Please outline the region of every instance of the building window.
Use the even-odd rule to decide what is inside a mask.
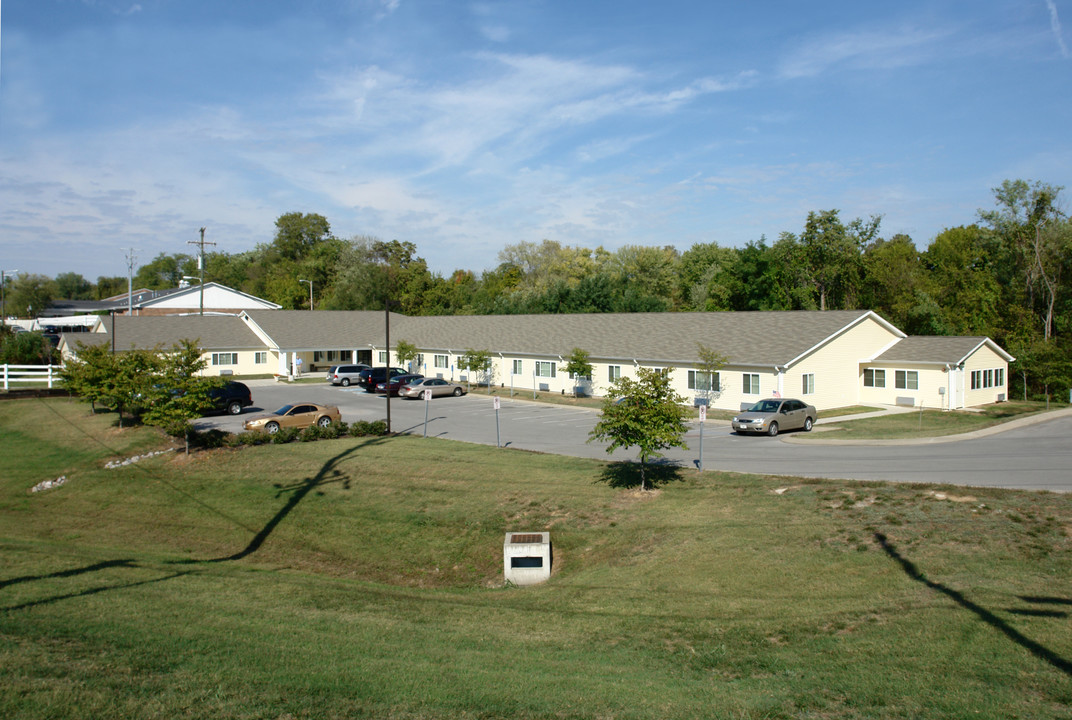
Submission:
[[[700,371],[688,370],[687,385],[688,389],[702,392],[715,391],[719,390],[721,386],[719,372],[711,373]]]
[[[807,395],[814,394],[815,390],[815,381],[813,372],[802,376],[802,394]]]
[[[232,365],[238,365],[238,357],[237,353],[224,352],[226,353],[213,353],[211,357],[211,363],[213,366]]]
[[[1005,371],[1003,367],[997,369],[979,370],[971,372],[971,389],[973,390],[994,387],[1005,387]]]
[[[434,355],[434,364],[433,362],[435,368],[448,368],[448,355]]]
[[[256,351],[255,354],[255,364],[266,364],[268,361],[268,353],[265,351]]]
[[[519,375],[523,374],[523,361],[519,359],[512,359],[511,374],[514,375]]]
[[[758,395],[760,392],[759,374],[751,373],[744,373],[742,376],[743,380],[742,389],[743,393],[747,395]]]
[[[386,365],[389,359],[389,355],[388,351],[381,351],[378,353],[379,363]]]
[[[885,388],[885,370],[877,369],[864,369],[864,386],[866,387]]]
[[[556,366],[554,362],[546,361],[535,361],[535,375],[539,377],[548,377],[552,378],[556,377]]]
[[[316,362],[320,362],[322,358],[322,354],[323,355],[321,351],[315,350],[313,354],[313,359],[314,363]]]
[[[897,370],[895,373],[895,388],[899,389],[918,390],[918,375],[917,371],[909,371]]]
[[[621,378],[621,366],[614,365],[610,365],[608,368],[608,382],[613,382]]]

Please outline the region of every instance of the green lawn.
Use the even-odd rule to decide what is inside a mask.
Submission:
[[[656,493],[631,491],[630,467],[411,437],[358,439],[162,455],[116,470],[102,469],[108,459],[144,453],[162,442],[150,428],[115,429],[112,416],[63,399],[6,401],[0,409],[0,718],[772,718],[1067,717],[1072,700],[1072,503],[1063,495],[821,481],[684,471],[663,478]],[[551,530],[555,567],[550,583],[526,589],[502,586],[502,539],[507,530]],[[34,484],[64,475],[66,485],[32,494]]]
[[[917,439],[965,433],[994,426],[1019,418],[1041,413],[1047,409],[1045,403],[1014,401],[985,406],[977,411],[957,411],[951,412],[936,410],[913,411],[870,418],[853,419],[849,416],[835,427],[824,426],[821,432],[810,437],[814,439]]]

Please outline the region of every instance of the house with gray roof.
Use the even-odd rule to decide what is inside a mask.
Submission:
[[[316,372],[338,363],[399,364],[395,350],[400,339],[418,347],[420,355],[409,369],[430,376],[492,384],[519,394],[538,392],[571,393],[578,387],[590,395],[605,395],[616,378],[635,375],[639,367],[661,368],[688,402],[735,410],[774,395],[798,397],[822,409],[865,403],[896,404],[952,409],[998,401],[1007,396],[1007,364],[1014,359],[988,338],[911,338],[872,311],[801,311],[414,317],[371,311],[317,311],[247,310],[234,317],[209,316],[116,318],[117,349],[154,346],[160,338],[197,338],[209,364],[206,373],[294,375],[299,361],[306,372]],[[575,347],[587,352],[594,371],[589,378],[570,378],[563,369]],[[490,367],[473,377],[459,369],[459,361],[470,349],[490,352]],[[700,348],[709,348],[725,358],[724,366],[710,376],[700,364]],[[100,323],[98,333],[110,332],[107,322]]]

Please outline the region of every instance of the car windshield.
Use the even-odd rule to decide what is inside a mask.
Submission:
[[[767,413],[774,413],[778,411],[780,405],[780,401],[774,400],[765,400],[757,403],[750,407],[748,412]]]
[[[281,416],[285,415],[295,406],[287,404],[277,410],[272,414]]]

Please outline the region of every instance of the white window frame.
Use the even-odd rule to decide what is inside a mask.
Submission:
[[[806,373],[802,375],[802,395],[811,395],[815,393],[815,377],[814,373]]]
[[[534,375],[537,377],[555,378],[557,367],[555,362],[551,361],[539,361],[535,361]]]
[[[912,390],[918,390],[918,371],[908,370],[895,370],[895,389]]]
[[[720,373],[716,371],[712,373],[696,370],[687,370],[687,389],[701,392],[718,391],[721,387]]]
[[[518,376],[523,374],[523,361],[520,359],[512,359],[511,366],[511,375]]]
[[[864,387],[882,388],[886,388],[885,379],[885,369],[868,368],[864,370]],[[868,380],[870,373],[870,383]]]
[[[257,364],[267,364],[268,360],[268,351],[255,351],[254,356],[255,354],[254,363]]]
[[[608,365],[608,382],[612,383],[617,380],[621,377],[621,365]]]
[[[217,353],[212,353],[211,360],[211,365],[213,366],[238,365],[238,352],[219,352]]]
[[[760,377],[758,373],[742,373],[742,391],[744,395],[760,395]]]

